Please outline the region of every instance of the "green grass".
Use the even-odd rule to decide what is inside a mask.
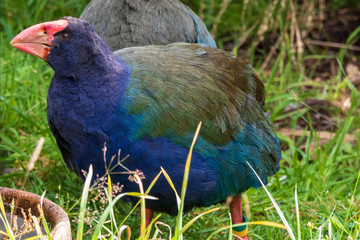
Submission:
[[[301,30],[307,31],[307,27],[303,20],[309,14],[317,14],[316,9],[312,12],[302,11],[301,6],[293,5],[299,25],[291,25],[292,1],[251,1],[245,6],[242,1],[232,1],[221,17],[215,32],[218,46],[236,50],[240,46],[238,54],[249,60],[265,83],[267,92],[266,110],[272,113],[271,118],[277,128],[298,129],[300,121],[306,124],[304,134],[296,137],[291,134],[278,134],[284,150],[280,171],[270,179],[271,185],[267,187],[283,212],[297,239],[357,239],[360,235],[360,193],[358,184],[360,169],[360,93],[345,74],[345,59],[359,59],[353,52],[344,50],[330,53],[327,49],[297,51],[291,29],[296,26]],[[90,239],[98,224],[94,221],[91,226],[85,221],[83,227],[78,222],[80,211],[86,220],[92,213],[99,222],[104,211],[108,211],[110,222],[105,225],[111,233],[116,233],[121,224],[129,226],[133,237],[138,236],[141,224],[137,209],[133,213],[131,206],[123,202],[102,204],[98,201],[81,202],[83,184],[78,177],[67,169],[48,128],[46,116],[46,94],[53,72],[43,61],[10,47],[9,42],[15,34],[25,28],[42,21],[54,20],[66,15],[79,16],[87,2],[78,0],[60,1],[20,0],[16,1],[2,0],[0,23],[1,56],[0,103],[0,171],[6,167],[14,167],[15,171],[0,176],[0,186],[21,188],[41,195],[46,190],[46,197],[54,201],[66,210],[73,221],[74,238],[78,233],[85,239]],[[186,214],[181,220],[183,227],[197,216],[216,207],[221,208],[197,219],[183,234],[183,239],[204,239],[219,229],[229,225],[228,209],[219,205],[208,208],[199,208]],[[281,223],[280,218],[263,188],[257,190],[251,189],[245,194],[248,202],[244,208],[250,221],[268,221]],[[351,104],[343,110],[333,106],[327,108],[329,115],[324,115],[333,121],[333,136],[325,142],[321,136],[313,117],[314,113],[324,116],[320,109],[307,105],[306,101],[310,99],[322,100],[334,103],[343,103],[346,97]],[[201,12],[209,29],[213,30],[221,7],[220,0],[188,1],[188,4]],[[253,239],[290,239],[286,230],[262,225],[250,225],[249,236]],[[327,79],[315,82],[316,65],[329,58],[338,59],[339,71]],[[21,186],[32,153],[41,137],[45,138],[44,146],[25,186]],[[164,213],[158,220],[166,224],[174,231],[180,222]],[[359,28],[348,36],[347,44],[351,45],[360,39]],[[229,239],[229,230],[225,230],[213,235],[211,239]],[[332,8],[343,7],[341,1],[329,1],[327,7]],[[271,39],[270,46],[279,41],[275,54],[271,55],[271,48],[266,43],[266,39]],[[317,60],[313,67],[305,68],[303,63],[311,58]],[[168,236],[169,231],[166,226],[159,225],[163,239]],[[92,190],[88,199],[93,199],[97,192]],[[350,133],[356,141],[345,140]],[[304,1],[303,5],[311,5],[312,1]],[[104,229],[100,229],[103,235],[108,232]],[[295,111],[286,111],[291,106]],[[262,30],[261,26],[267,26],[267,30]],[[156,233],[154,226],[151,236]]]

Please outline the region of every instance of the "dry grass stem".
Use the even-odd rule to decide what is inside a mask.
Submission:
[[[281,41],[281,37],[279,37],[276,42],[271,48],[269,54],[268,53],[265,59],[260,68],[261,70],[265,70],[268,65],[270,61],[276,53],[276,50],[279,49]]]
[[[257,32],[257,39],[254,43],[254,48],[256,48],[260,42],[264,41],[265,33],[268,31],[269,27],[273,21],[270,20],[272,19],[271,16],[273,15],[275,8],[277,5],[279,1],[280,0],[273,0],[275,1],[271,4],[269,4],[269,7],[265,14],[263,21]]]
[[[171,227],[167,224],[160,221],[156,221],[158,222],[155,222],[155,228],[162,234],[164,233],[159,229],[158,225],[161,225],[167,227],[169,231],[169,240],[171,240],[172,236],[172,232]]]
[[[348,49],[354,51],[360,51],[360,47],[356,46],[349,45],[341,43],[330,42],[326,41],[326,42],[324,41],[308,39],[305,40],[309,43],[309,44],[321,46],[337,48],[341,48]]]
[[[297,130],[286,128],[281,128],[276,131],[283,135],[289,137],[300,137],[304,135],[309,136],[311,135],[311,131],[305,130]],[[314,133],[320,138],[318,139],[331,140],[335,135],[335,133],[324,131],[318,131]],[[353,135],[347,134],[346,133],[344,140],[345,141],[349,142],[353,142],[357,141],[357,137]]]
[[[128,240],[132,239],[131,238],[131,228],[127,225],[122,225],[119,229],[118,235],[117,239],[121,239],[121,236],[124,230],[126,229],[127,231]]]
[[[40,226],[41,218],[41,216],[36,216],[31,213],[31,209],[28,209],[27,212],[22,208],[20,208],[21,217],[13,213],[6,214],[6,221],[8,221],[16,239],[23,239],[22,237],[25,235],[35,231],[39,234],[43,232]],[[2,236],[3,237],[2,239],[6,240],[10,239],[9,236]],[[18,208],[12,204],[13,209],[14,208]]]
[[[223,0],[221,4],[220,9],[217,15],[212,28],[211,33],[214,38],[215,38],[216,34],[216,32],[217,28],[222,16],[228,7],[228,6],[232,0]]]
[[[258,25],[258,21],[257,20],[254,24],[247,29],[246,30],[246,26],[244,24],[242,27],[241,35],[239,39],[238,40],[237,49],[238,49],[245,43],[248,38],[250,34],[253,30]]]
[[[44,136],[43,138],[42,136],[39,140],[37,145],[31,157],[26,173],[24,178],[21,182],[17,183],[22,187],[24,186],[27,180],[30,173],[34,167],[35,163],[39,157],[42,148],[45,140]]]

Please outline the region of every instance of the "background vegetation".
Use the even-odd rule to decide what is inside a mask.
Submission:
[[[257,1],[241,0],[187,0],[183,2],[193,8],[204,20],[220,47],[233,52],[247,59],[254,67],[266,86],[267,94],[266,108],[275,124],[284,151],[279,173],[271,179],[268,188],[280,206],[298,239],[360,239],[360,192],[358,187],[360,163],[360,97],[359,93],[360,85],[360,7],[358,1],[324,0],[261,0]],[[55,142],[49,131],[46,118],[46,95],[53,71],[40,60],[10,47],[9,42],[20,31],[39,22],[57,19],[65,15],[80,16],[88,1],[82,0],[1,0],[0,34],[1,44],[0,115],[0,185],[27,190],[41,195],[46,190],[46,196],[64,208],[68,212],[76,230],[82,188],[83,184],[77,176],[66,168]],[[246,215],[251,220],[281,221],[264,189],[250,189],[243,197]],[[229,220],[228,211],[225,207],[199,219],[185,232],[184,239],[203,239],[220,227],[228,226]],[[281,229],[252,225],[249,235],[252,239],[289,239],[287,232]],[[99,201],[89,201],[85,229],[85,238],[89,238],[94,230],[94,219],[98,219],[105,206]],[[122,201],[116,205],[115,212],[119,225],[132,208]],[[137,213],[132,213],[125,223],[131,227],[134,237],[139,233],[140,221]],[[40,155],[33,157],[35,165],[31,167],[31,157],[41,137],[45,138]],[[184,224],[188,221],[208,209],[195,209],[184,216]],[[174,229],[175,219],[162,213],[160,220]],[[226,239],[230,233],[223,230],[211,239]],[[169,232],[166,226],[159,226],[165,239]],[[108,238],[113,233],[104,231]],[[90,194],[98,195],[96,191]]]

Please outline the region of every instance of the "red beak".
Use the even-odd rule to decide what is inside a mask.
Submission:
[[[13,47],[37,57],[47,60],[47,56],[49,52],[52,45],[53,35],[54,34],[64,29],[68,26],[69,22],[65,19],[61,19],[61,20],[42,23],[38,24],[26,29],[18,34],[18,35],[14,37],[10,43]]]

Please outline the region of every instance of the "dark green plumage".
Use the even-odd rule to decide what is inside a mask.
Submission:
[[[218,49],[182,43],[178,43],[165,46],[153,46],[130,48],[114,52],[132,67],[133,74],[128,94],[135,97],[130,107],[130,114],[145,114],[144,124],[145,128],[136,134],[151,135],[152,137],[165,136],[169,128],[181,137],[195,129],[200,119],[204,122],[202,136],[207,140],[215,144],[224,144],[230,142],[239,130],[243,129],[245,124],[253,124],[257,121],[267,128],[270,134],[275,137],[271,124],[263,111],[264,99],[264,87],[249,65],[232,54]]]

